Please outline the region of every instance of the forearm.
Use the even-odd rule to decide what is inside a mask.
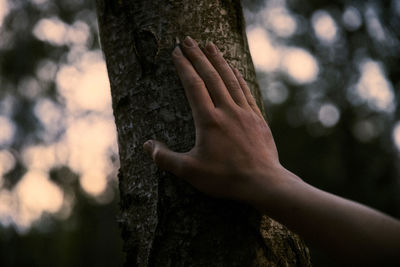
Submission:
[[[264,119],[244,79],[237,70],[232,70],[213,43],[209,43],[202,51],[195,41],[187,37],[180,46],[174,49],[173,60],[181,80],[192,111],[196,132],[195,146],[189,151],[182,153],[171,151],[165,144],[152,140],[146,142],[143,147],[160,167],[186,180],[198,189],[213,196],[235,199],[249,202],[316,245],[323,247],[338,258],[362,260],[366,263],[398,262],[397,254],[400,250],[400,223],[392,218],[366,207],[319,190],[303,182],[296,176],[280,166],[277,151],[270,128]]]
[[[279,182],[273,187],[269,184],[258,185],[258,197],[254,204],[261,210],[299,234],[312,244],[322,248],[337,259],[349,260],[361,263],[360,261],[367,263],[400,262],[400,222],[386,215],[367,207],[320,190],[307,184],[288,171],[283,169],[278,173]],[[271,177],[259,180],[270,181]]]

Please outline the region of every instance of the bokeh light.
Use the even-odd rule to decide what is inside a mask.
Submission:
[[[84,110],[101,111],[106,110],[111,113],[111,97],[109,89],[109,83],[105,63],[102,58],[102,54],[98,49],[97,51],[85,52],[79,57],[79,61],[74,64],[61,66],[56,78],[59,92],[65,98],[66,102],[67,110],[71,112],[79,112],[79,110]]]
[[[104,204],[111,201],[114,195],[107,189],[115,178],[115,170],[119,164],[111,157],[117,155],[116,131],[112,113],[110,89],[105,63],[100,49],[89,49],[88,44],[92,34],[88,24],[78,19],[69,24],[55,16],[39,19],[32,29],[34,37],[43,42],[56,47],[68,47],[65,59],[58,62],[48,58],[40,60],[34,73],[19,79],[17,89],[20,95],[33,101],[33,114],[40,126],[36,133],[38,141],[17,144],[21,147],[19,151],[12,152],[6,148],[13,143],[17,130],[11,117],[15,110],[15,100],[13,95],[4,95],[0,102],[0,178],[0,185],[4,184],[4,175],[13,170],[18,160],[27,171],[17,180],[15,186],[0,189],[0,222],[4,225],[14,224],[19,232],[24,232],[45,213],[50,213],[61,218],[67,218],[73,209],[74,201],[73,195],[49,179],[50,172],[56,168],[68,167],[79,176],[79,185],[86,194]],[[45,87],[53,82],[57,97],[46,95]],[[0,0],[0,21],[7,12],[7,1]],[[33,4],[45,5],[47,1],[37,0]]]
[[[25,165],[29,169],[39,170],[43,172],[48,172],[53,166],[57,164],[55,151],[55,147],[52,145],[45,146],[43,145],[34,145],[25,148],[22,153],[23,161]]]
[[[43,60],[38,63],[38,68],[37,66],[36,74],[39,80],[46,82],[48,82],[54,80],[56,72],[57,72],[57,64],[54,62],[50,60]]]
[[[15,128],[13,123],[8,117],[0,115],[0,123],[1,127],[0,136],[0,147],[9,145],[13,140],[14,135],[15,131]]]
[[[106,188],[107,184],[107,177],[102,172],[98,170],[93,170],[95,171],[89,171],[83,174],[83,175],[80,179],[80,184],[83,189],[89,194],[97,196],[103,193]]]
[[[283,5],[276,5],[268,6],[261,11],[260,15],[263,19],[265,27],[270,29],[278,36],[287,38],[294,34],[297,28],[297,23],[294,17],[288,11]]]
[[[62,107],[54,101],[48,98],[40,98],[36,103],[34,109],[34,113],[40,122],[44,127],[44,131],[41,132],[41,137],[46,141],[50,142],[56,138],[64,129],[65,126],[63,122],[64,113]]]
[[[18,84],[18,88],[17,88],[20,94],[28,98],[33,99],[37,97],[42,91],[42,88],[38,81],[35,77],[29,76],[20,80]]]
[[[400,151],[400,121],[396,123],[393,130],[393,137],[394,143],[397,149]]]
[[[394,96],[393,88],[391,84],[387,79],[385,75],[381,65],[377,62],[370,59],[366,59],[360,63],[359,68],[361,74],[360,78],[355,87],[358,94],[360,98],[364,101],[373,109],[380,111],[389,112],[393,112],[395,107]]]
[[[279,66],[280,60],[280,56],[278,48],[273,45],[268,37],[267,33],[264,28],[258,27],[250,28],[247,30],[247,34],[250,50],[255,66],[260,70],[268,72],[276,70]]]
[[[41,19],[35,26],[33,32],[34,34],[39,40],[46,41],[54,45],[64,45],[66,42],[67,25],[58,18],[54,17],[54,18],[45,19]]]
[[[0,0],[0,28],[1,28],[3,21],[4,17],[8,14],[9,10],[9,5],[8,0]]]
[[[284,51],[282,61],[282,67],[283,69],[293,81],[300,84],[309,83],[316,79],[319,71],[319,68],[316,59],[307,51],[305,49],[292,47],[294,48],[286,48]]]
[[[338,108],[334,105],[330,103],[326,103],[321,106],[319,110],[318,115],[319,120],[323,126],[327,127],[331,127],[337,124],[339,120],[340,116],[340,112]]]
[[[362,24],[362,18],[360,12],[355,7],[349,6],[347,6],[343,14],[342,19],[343,23],[347,30],[352,31],[354,31],[360,28]]]
[[[56,17],[51,17],[53,18],[48,18],[39,20],[35,26],[33,30],[34,35],[40,40],[48,42],[54,45],[58,45],[59,46],[67,44],[84,45],[89,37],[89,28],[87,24],[81,21],[75,21],[73,25],[69,25],[65,23]]]
[[[261,80],[260,82],[262,85],[262,91],[264,99],[268,101],[270,103],[279,105],[286,101],[289,95],[289,91],[285,85],[283,83],[279,82],[272,82]]]
[[[5,149],[1,150],[0,151],[0,177],[1,181],[2,181],[2,176],[14,168],[16,162],[15,158],[11,152]],[[3,182],[0,182],[0,188],[2,184],[2,183]]]
[[[65,137],[65,141],[69,151],[68,165],[76,172],[84,177],[85,181],[80,183],[88,193],[94,192],[96,196],[104,190],[104,179],[113,172],[113,164],[110,158],[111,152],[116,153],[116,133],[115,126],[112,119],[106,120],[104,118],[92,115],[75,120],[72,120],[67,127],[67,131]],[[94,177],[94,174],[98,174],[97,181]],[[92,183],[88,183],[89,179]]]
[[[331,16],[327,12],[322,10],[317,10],[312,16],[312,22],[315,34],[321,41],[328,44],[333,42],[337,40],[338,30],[337,26],[335,22]]]
[[[49,179],[46,173],[35,170],[32,170],[26,174],[16,188],[16,191],[21,201],[24,209],[26,208],[27,212],[31,211],[33,216],[37,216],[43,211],[54,213],[58,211],[62,204],[63,198],[63,194],[60,188],[52,182]]]
[[[266,30],[260,26],[252,27],[247,28],[247,34],[250,50],[254,64],[258,70],[265,72],[280,72],[285,73],[295,84],[303,84],[310,83],[316,80],[319,72],[319,67],[317,61],[313,55],[303,48],[287,46],[283,43],[276,42],[271,38]]]
[[[384,29],[380,21],[376,12],[376,9],[374,8],[370,5],[368,5],[365,11],[365,17],[367,29],[370,36],[372,38],[376,40],[381,42],[385,41],[386,37],[387,37]]]
[[[17,225],[20,232],[24,232],[28,230],[33,222],[39,219],[44,212],[51,213],[55,213],[59,211],[63,204],[63,191],[55,184],[49,180],[47,173],[37,170],[31,170],[25,174],[22,179],[17,185],[13,191],[9,191],[5,189],[0,189],[0,219],[3,225],[8,225],[12,223]]]
[[[372,140],[378,136],[381,132],[382,131],[381,126],[379,122],[373,119],[364,119],[355,123],[352,130],[355,136],[359,141],[364,142],[368,142]]]

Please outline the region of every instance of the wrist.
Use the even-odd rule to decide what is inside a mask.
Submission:
[[[254,174],[254,178],[248,203],[253,206],[261,212],[267,214],[272,217],[283,208],[282,205],[285,205],[285,200],[289,191],[296,190],[296,185],[304,183],[300,178],[279,164],[275,165],[277,166],[266,168]]]

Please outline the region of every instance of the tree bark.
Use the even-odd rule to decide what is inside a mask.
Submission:
[[[171,61],[171,52],[178,42],[188,35],[199,41],[200,45],[212,40],[220,49],[229,63],[238,68],[245,77],[262,110],[262,100],[248,46],[240,0],[204,0],[194,1],[172,0],[96,0],[102,48],[104,52],[111,86],[113,109],[118,132],[119,153],[121,165],[119,175],[120,201],[121,214],[119,219],[127,255],[126,266],[311,266],[308,249],[299,238],[277,222],[262,216],[252,208],[240,203],[210,198],[195,190],[189,185],[170,174],[158,169],[143,151],[142,144],[149,138],[161,140],[177,151],[187,151],[194,145],[195,131],[190,110],[181,85]]]

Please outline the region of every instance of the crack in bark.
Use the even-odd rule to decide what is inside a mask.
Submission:
[[[156,35],[152,29],[143,29],[134,31],[134,49],[140,63],[142,71],[141,77],[148,75],[154,70],[156,62],[157,57],[160,50],[159,47],[159,41]]]

